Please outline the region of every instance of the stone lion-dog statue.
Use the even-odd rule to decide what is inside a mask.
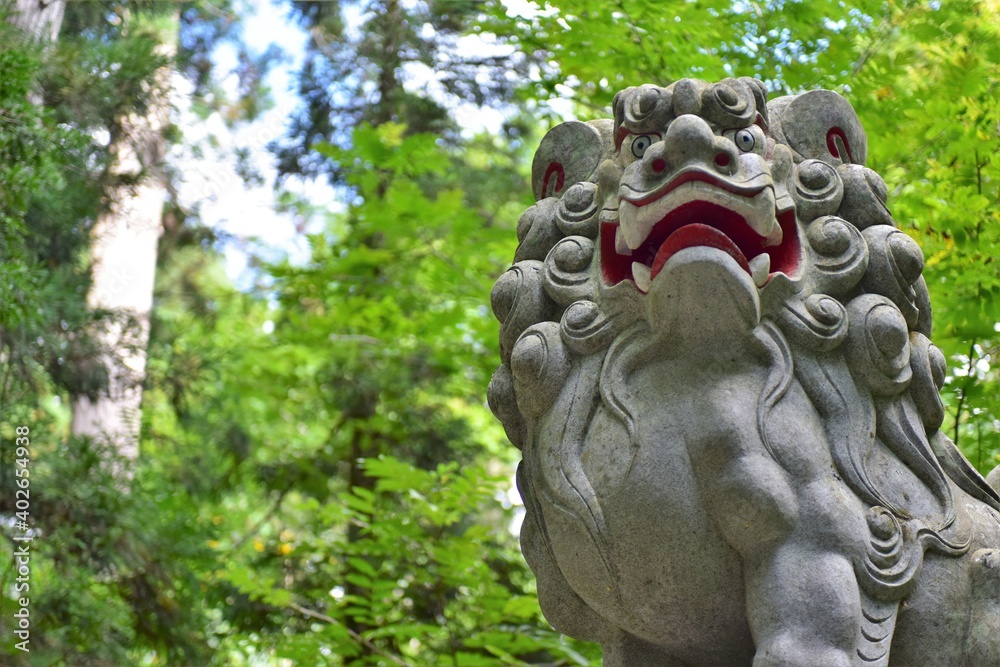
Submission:
[[[854,108],[841,96],[825,89],[770,100],[762,82],[744,77],[714,83],[692,80],[628,88],[614,97],[614,119],[563,123],[546,134],[534,158],[532,180],[536,202],[519,219],[514,264],[495,284],[490,300],[499,321],[501,364],[489,385],[489,404],[523,457],[516,479],[527,511],[521,532],[522,551],[537,577],[541,609],[557,631],[602,645],[605,667],[747,666],[759,667],[1000,666],[1000,468],[983,479],[942,431],[945,357],[931,342],[931,311],[919,245],[897,228],[888,208],[885,182],[865,165],[867,139]]]

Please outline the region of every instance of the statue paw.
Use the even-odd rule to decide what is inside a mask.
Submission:
[[[824,646],[816,646],[790,633],[784,633],[768,641],[762,642],[758,649],[753,661],[753,667],[813,667],[820,665],[827,667],[850,667],[852,663],[850,654],[846,651],[837,648]]]
[[[981,549],[973,554],[971,571],[973,596],[971,601],[969,634],[967,638],[967,665],[1000,665],[1000,644],[996,639],[1000,634],[1000,549]],[[990,475],[996,479],[997,470]]]

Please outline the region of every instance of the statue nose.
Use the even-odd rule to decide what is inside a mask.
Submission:
[[[666,170],[677,171],[686,167],[699,166],[727,175],[734,174],[737,162],[735,147],[729,141],[715,135],[708,123],[698,116],[691,114],[684,114],[673,120],[670,124],[663,141],[653,145],[658,149],[659,155],[654,155],[648,163],[655,173]]]

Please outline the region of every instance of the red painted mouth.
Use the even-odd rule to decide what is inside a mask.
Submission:
[[[669,259],[683,248],[698,246],[712,247],[727,253],[749,274],[749,262],[759,255],[766,254],[770,257],[770,277],[779,272],[792,276],[797,272],[801,256],[801,250],[793,211],[788,211],[778,216],[778,221],[783,233],[783,241],[777,246],[764,246],[766,239],[750,228],[744,216],[715,203],[704,201],[691,201],[670,212],[654,226],[645,242],[630,255],[619,255],[614,244],[619,223],[603,223],[601,230],[602,269],[605,281],[610,284],[632,279],[632,264],[637,261],[650,267],[651,280],[655,278]]]
[[[666,263],[675,254],[686,247],[701,246],[712,247],[728,254],[746,271],[750,274],[750,269],[748,259],[735,243],[725,234],[710,226],[700,223],[689,223],[672,233],[662,244],[657,252],[651,265],[651,279],[656,277]]]

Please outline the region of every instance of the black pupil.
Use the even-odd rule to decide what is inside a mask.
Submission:
[[[753,147],[754,143],[754,138],[749,132],[745,131],[740,131],[737,135],[737,142],[740,147],[744,149],[749,149]]]

